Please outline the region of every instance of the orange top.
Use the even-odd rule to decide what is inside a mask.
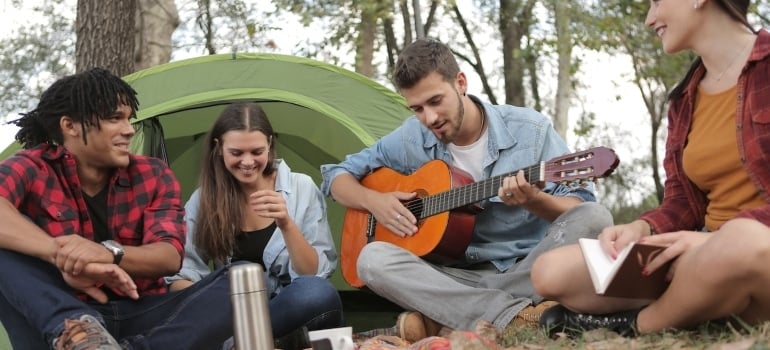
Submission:
[[[683,155],[683,164],[686,175],[698,188],[706,193],[708,200],[705,222],[706,228],[710,231],[715,231],[726,221],[733,218],[740,210],[758,207],[765,204],[756,187],[751,181],[739,157],[736,134],[736,110],[737,92],[735,87],[716,94],[707,94],[699,91],[696,99],[692,123]]]

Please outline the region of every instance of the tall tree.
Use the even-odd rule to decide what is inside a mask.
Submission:
[[[76,24],[76,71],[80,72],[95,67],[101,67],[109,70],[114,74],[121,76],[134,72],[136,11],[136,0],[107,1],[99,0],[78,0]]]
[[[136,26],[135,30],[137,37],[135,51],[135,57],[134,70],[140,70],[169,62],[171,57],[172,49],[172,34],[179,25],[179,18],[177,8],[174,0],[135,0],[137,5]]]
[[[419,39],[424,38],[426,35],[425,30],[423,26],[421,5],[419,0],[412,0],[412,6],[414,15],[415,25],[415,30],[416,38]]]
[[[537,0],[499,0],[499,14],[498,25],[502,40],[503,68],[503,74],[505,86],[506,103],[519,106],[525,106],[525,99],[524,80],[526,64],[522,50],[522,46],[523,38],[529,34],[530,27],[534,19],[533,12]]]
[[[573,42],[570,27],[571,18],[570,13],[570,7],[573,2],[558,0],[551,0],[551,8],[553,9],[555,25],[557,61],[558,61],[557,84],[554,107],[553,120],[554,127],[557,132],[563,139],[567,140],[568,120],[569,112],[571,104],[572,86],[572,68],[573,64],[572,55]]]

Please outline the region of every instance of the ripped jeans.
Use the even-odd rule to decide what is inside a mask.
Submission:
[[[576,243],[579,238],[587,237],[596,238],[603,228],[612,225],[612,217],[608,210],[597,203],[585,202],[560,215],[549,227],[546,235],[527,256],[518,261],[507,271],[501,272],[492,263],[483,263],[461,268],[437,265],[426,261],[406,250],[386,242],[373,242],[366,245],[360,255],[357,264],[358,273],[369,288],[379,295],[408,310],[415,310],[440,323],[453,329],[472,330],[479,320],[486,320],[503,330],[524,307],[543,302],[543,297],[536,294],[530,280],[530,272],[535,259],[544,252],[562,246]]]
[[[106,329],[127,349],[219,349],[224,340],[233,335],[232,308],[229,296],[229,282],[226,268],[215,271],[190,287],[179,291],[142,297],[138,300],[120,299],[103,304],[81,301],[64,281],[59,270],[52,264],[36,258],[0,248],[0,319],[7,330],[14,349],[48,349],[64,328],[64,320],[88,314],[103,322]]]

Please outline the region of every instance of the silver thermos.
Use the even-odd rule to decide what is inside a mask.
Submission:
[[[234,319],[234,332],[235,350],[272,350],[274,347],[268,303],[268,292],[264,275],[264,270],[260,264],[254,263],[245,264],[232,266],[229,271],[230,288]]]

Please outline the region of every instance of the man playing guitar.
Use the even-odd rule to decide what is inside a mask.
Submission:
[[[601,229],[612,224],[610,212],[595,202],[593,182],[578,186],[546,181],[519,170],[567,154],[570,150],[553,128],[548,118],[531,109],[506,105],[492,105],[467,94],[467,79],[447,46],[433,39],[418,39],[403,50],[395,67],[394,82],[415,115],[370,147],[348,157],[342,163],[322,166],[322,192],[354,211],[364,212],[372,219],[351,225],[346,217],[345,226],[361,226],[359,230],[345,228],[342,238],[342,268],[347,281],[356,287],[365,286],[409,311],[399,317],[397,328],[403,338],[412,341],[437,334],[442,326],[454,329],[473,330],[479,320],[490,322],[502,331],[508,325],[536,324],[545,305],[537,306],[544,300],[533,291],[529,276],[532,263],[539,254],[551,249],[576,242],[581,237],[596,237]],[[434,201],[422,201],[416,206],[415,200],[432,193],[411,181],[396,179],[389,188],[385,181],[366,181],[373,172],[383,169],[402,174],[415,174],[436,159],[452,167],[443,174],[420,176],[426,189],[442,181],[452,183],[464,175],[479,184],[460,194],[435,196],[437,201],[456,199],[491,189],[490,196],[479,196],[467,246],[461,246],[459,260],[433,259],[410,248],[412,242],[437,231],[422,214]],[[451,217],[440,233],[451,236],[466,227],[453,228]],[[370,231],[386,232],[388,239],[374,239],[366,234],[368,224]],[[346,252],[346,244],[357,239],[365,243]],[[356,257],[345,273],[346,254]],[[495,177],[496,181],[490,184],[483,181]]]

